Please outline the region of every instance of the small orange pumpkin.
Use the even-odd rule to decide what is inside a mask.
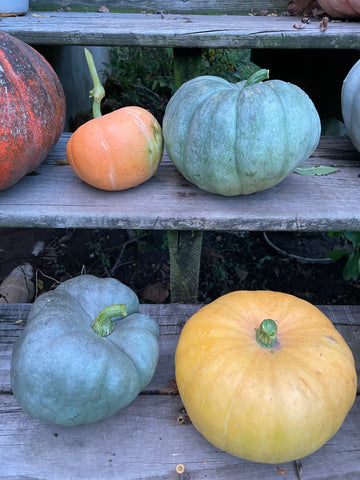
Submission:
[[[175,356],[175,370],[177,385],[184,406],[193,424],[209,442],[233,455],[256,462],[277,463],[295,460],[311,454],[331,438],[341,426],[356,397],[357,381],[353,355],[347,344],[328,318],[316,307],[305,301],[288,294],[266,291],[240,291],[227,294],[202,308],[187,321],[181,333]]]
[[[132,106],[122,108],[102,116],[100,110],[100,103],[105,93],[96,72],[90,52],[86,50],[86,54],[94,84],[94,89],[90,92],[94,99],[93,112],[95,117],[81,126],[72,134],[67,145],[67,155],[69,163],[76,174],[85,182],[97,188],[110,191],[127,189],[138,185],[144,182],[154,175],[161,161],[163,150],[163,140],[161,127],[153,115],[148,111],[140,107]]]

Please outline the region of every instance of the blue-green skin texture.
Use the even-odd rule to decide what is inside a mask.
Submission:
[[[343,120],[348,134],[355,149],[360,153],[360,60],[354,64],[347,75],[343,83],[341,95],[341,101]]]
[[[321,128],[319,116],[313,103],[306,93],[295,85],[279,80],[271,80],[246,86],[244,81],[234,84],[215,76],[199,76],[185,83],[178,89],[168,103],[163,121],[163,134],[166,148],[169,156],[178,169],[186,179],[207,192],[230,196],[248,194],[267,189],[277,184],[310,156],[317,146],[320,138]]]
[[[26,325],[13,350],[10,373],[12,389],[17,401],[25,412],[36,418],[58,424],[67,426],[91,423],[110,417],[131,402],[150,381],[158,364],[159,354],[158,338],[159,330],[157,322],[147,315],[138,313],[139,305],[138,298],[132,290],[114,278],[98,278],[91,275],[83,275],[66,281],[53,291],[43,294],[32,305]],[[106,337],[99,336],[92,328],[92,322],[102,309],[113,304],[126,304],[128,316],[114,321],[113,331]]]

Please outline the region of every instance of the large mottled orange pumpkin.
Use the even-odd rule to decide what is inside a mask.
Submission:
[[[58,140],[63,130],[66,110],[65,97],[61,84],[56,74],[45,58],[29,45],[6,33],[0,31],[0,139],[0,190],[11,186],[28,173],[32,171],[42,162]]]
[[[318,2],[325,12],[334,17],[342,18],[353,17],[360,17],[360,0],[318,0]]]
[[[353,355],[347,344],[328,318],[316,307],[305,301],[287,294],[268,291],[238,291],[223,296],[201,309],[187,321],[180,336],[175,357],[176,381],[183,404],[193,424],[209,442],[231,454],[256,462],[275,463],[295,460],[313,453],[332,437],[341,426],[356,397],[357,381]]]
[[[153,115],[148,111],[140,107],[133,106],[122,108],[102,116],[93,119],[80,126],[71,136],[67,146],[67,155],[69,163],[76,174],[87,183],[97,188],[105,190],[122,190],[137,186],[150,178],[158,168],[163,153],[163,141],[161,127]]]

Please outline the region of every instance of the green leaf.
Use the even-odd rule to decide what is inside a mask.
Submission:
[[[331,238],[336,237],[341,237],[345,234],[342,232],[328,232],[328,236]]]
[[[337,168],[323,165],[319,165],[315,166],[301,166],[295,169],[294,172],[295,173],[305,176],[319,176],[328,175],[337,172],[338,170]]]
[[[359,245],[360,243],[360,232],[344,232],[343,234],[347,240],[351,242],[355,247]]]
[[[348,254],[349,254],[349,252],[345,250],[337,250],[333,249],[335,250],[330,251],[328,255],[330,256],[328,257],[335,261],[338,260],[344,256]]]
[[[360,273],[360,256],[359,252],[352,252],[349,256],[349,257],[344,267],[343,272],[343,276],[345,280],[349,280],[351,279],[355,280],[359,277]]]

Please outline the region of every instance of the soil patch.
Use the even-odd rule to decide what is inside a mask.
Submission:
[[[38,294],[53,288],[60,282],[83,273],[90,273],[99,276],[113,276],[134,289],[142,303],[170,303],[169,288],[170,268],[166,232],[160,231],[95,230],[31,229],[2,229],[0,241],[0,281],[6,277],[14,267],[28,262],[33,266]],[[342,276],[345,259],[330,263],[305,263],[279,253],[266,241],[262,232],[204,232],[199,289],[199,302],[208,302],[230,291],[241,289],[268,289],[290,293],[316,304],[359,304],[360,283],[356,281],[345,281]],[[298,234],[288,239],[307,244],[306,236]],[[311,240],[311,255],[315,253],[316,239],[313,234]],[[323,256],[324,234],[317,238]]]
[[[294,258],[303,263],[331,263],[332,259],[328,256],[333,249],[345,249],[347,246],[344,237],[330,237],[327,233],[323,232],[264,232],[264,237],[268,244],[284,257]]]

